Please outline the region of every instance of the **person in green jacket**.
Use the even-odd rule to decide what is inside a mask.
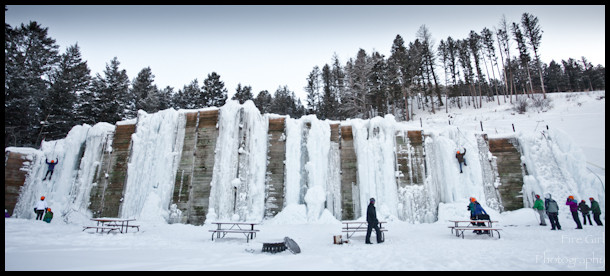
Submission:
[[[594,219],[598,226],[603,226],[603,225],[600,219],[601,211],[598,202],[593,199],[595,198],[590,197],[591,207],[592,212],[594,217]]]
[[[535,195],[536,199],[533,208],[534,209],[539,213],[540,219],[540,225],[542,226],[546,226],[546,224],[544,216],[544,202],[541,200],[539,195]]]
[[[47,208],[47,211],[43,219],[43,221],[48,222],[46,223],[50,223],[53,217],[53,213],[51,212],[51,208]]]

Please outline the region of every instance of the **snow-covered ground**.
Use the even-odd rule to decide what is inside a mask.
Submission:
[[[436,114],[419,114],[423,120],[400,125],[406,129],[422,129],[430,134],[431,145],[449,158],[439,158],[437,166],[447,174],[446,183],[435,183],[444,190],[440,195],[429,193],[428,198],[439,203],[436,222],[423,224],[430,218],[411,223],[395,219],[396,193],[373,180],[361,184],[361,202],[372,196],[377,198],[379,216],[388,220],[385,244],[364,245],[364,233],[355,235],[347,245],[333,245],[333,235],[341,235],[341,223],[328,211],[321,208],[330,189],[323,184],[329,178],[312,172],[321,172],[327,157],[312,155],[309,160],[321,160],[307,164],[294,164],[295,159],[286,160],[287,171],[295,171],[286,180],[286,207],[273,219],[263,220],[256,238],[247,244],[245,237],[236,234],[211,242],[210,223],[199,226],[166,223],[168,198],[174,177],[151,165],[147,175],[135,167],[130,167],[142,180],[127,185],[125,198],[132,206],[123,211],[125,216],[137,217],[140,231],[126,234],[98,234],[81,231],[90,214],[84,212],[92,177],[85,166],[76,172],[78,152],[68,150],[83,142],[72,141],[70,137],[87,137],[87,143],[96,144],[111,126],[76,127],[66,139],[42,144],[42,153],[35,151],[37,166],[31,177],[41,179],[46,171],[43,157],[54,158],[59,152],[63,154],[50,186],[45,186],[39,181],[32,181],[16,209],[19,218],[5,219],[5,270],[475,270],[605,270],[605,226],[587,226],[577,231],[564,203],[566,195],[573,194],[579,200],[594,196],[602,206],[602,217],[605,224],[605,90],[586,93],[564,93],[548,94],[553,106],[549,110],[539,111],[532,108],[525,114],[517,114],[509,104],[485,103],[482,109],[469,108],[438,110]],[[530,208],[500,213],[490,208],[485,208],[502,229],[500,239],[466,233],[465,240],[451,235],[448,220],[468,218],[467,197],[474,196],[484,203],[485,195],[480,187],[481,167],[471,160],[463,175],[458,173],[453,151],[457,146],[476,150],[474,134],[480,132],[481,123],[489,137],[517,137],[525,149],[522,159],[534,167],[524,183],[529,191],[542,194],[550,192],[560,205],[561,232],[538,225],[537,216]],[[172,130],[178,118],[175,112],[166,111],[141,117],[134,138],[134,146],[143,148],[132,160],[158,158],[166,164],[175,164],[175,148],[149,145],[157,133],[173,133],[162,138],[179,141],[180,133]],[[356,148],[364,132],[373,133],[371,125],[380,126],[379,136],[356,149],[357,154],[368,156],[369,167],[359,167],[359,179],[382,179],[393,172],[383,173],[385,162],[394,161],[384,157],[384,128],[397,128],[390,117],[367,121],[351,120]],[[316,118],[305,118],[312,126],[307,146],[310,153],[328,147],[328,133]],[[45,194],[57,217],[49,224],[34,220],[30,206],[41,194]],[[262,242],[280,242],[286,235],[299,243],[302,253],[294,255],[287,251],[277,254],[261,253]],[[298,177],[292,178],[303,165],[308,168],[311,189],[302,198],[308,205],[299,204]],[[261,204],[253,204],[262,198],[256,195],[243,201],[245,207],[257,207],[245,210],[242,216],[249,218],[262,216]],[[298,125],[287,119],[287,157],[299,153],[292,137],[297,137],[288,125]],[[255,133],[267,127],[258,125],[254,115],[246,128]],[[213,215],[220,219],[227,218],[224,209],[218,206]],[[254,176],[250,187],[261,187],[262,177]],[[251,142],[256,148],[258,134],[252,134]],[[83,158],[95,159],[87,149]],[[155,185],[134,186],[161,180]],[[468,160],[477,159],[476,155],[467,156]],[[27,152],[26,148],[10,150]],[[229,177],[226,183],[237,183]],[[556,164],[547,168],[545,162]]]

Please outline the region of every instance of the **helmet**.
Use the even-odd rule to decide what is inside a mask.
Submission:
[[[540,198],[540,195],[536,194],[535,196],[536,198]]]
[[[457,151],[457,154],[460,154],[460,151]]]
[[[46,198],[43,196],[41,196],[41,200],[44,200]]]
[[[592,197],[589,198],[591,202],[592,201],[595,199]]]
[[[470,202],[474,202],[477,200],[473,197],[470,197]]]
[[[568,198],[573,200],[574,198],[574,196],[569,196]]]
[[[47,208],[47,211],[50,212],[51,212],[51,208]]]

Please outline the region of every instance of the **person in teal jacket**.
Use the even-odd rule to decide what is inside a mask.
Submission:
[[[43,221],[48,222],[46,223],[50,223],[53,217],[53,213],[51,212],[51,208],[47,208],[47,211],[43,219]]]
[[[603,225],[600,219],[601,211],[600,207],[598,202],[593,199],[595,198],[590,197],[591,206],[591,210],[593,214],[594,218],[595,221],[598,226],[603,226]]]
[[[540,217],[540,223],[539,225],[543,226],[547,226],[546,225],[544,214],[544,204],[542,200],[539,195],[535,195],[536,199],[533,207],[538,213]]]

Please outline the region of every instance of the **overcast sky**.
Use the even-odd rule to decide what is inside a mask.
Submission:
[[[527,5],[455,6],[440,5],[422,6],[233,6],[47,6],[36,5],[20,6],[8,5],[4,20],[13,27],[33,20],[48,28],[48,34],[60,47],[60,53],[64,53],[66,48],[77,43],[94,77],[98,72],[102,75],[106,65],[116,56],[132,81],[144,67],[151,67],[157,87],[173,86],[176,92],[197,77],[200,87],[209,73],[216,72],[232,97],[238,84],[251,86],[254,97],[264,89],[274,94],[278,87],[286,85],[305,101],[306,78],[315,66],[323,67],[325,63],[331,64],[335,52],[343,66],[349,58],[355,58],[360,47],[367,52],[377,51],[388,57],[392,43],[397,34],[401,35],[407,44],[415,40],[417,31],[422,24],[428,27],[436,46],[449,36],[455,39],[466,38],[471,29],[479,33],[485,26],[493,31],[504,14],[508,22],[519,22],[524,11],[536,16],[543,31],[540,53],[543,62],[558,61],[584,56],[595,65],[605,65],[605,6],[544,5],[540,6]]]

